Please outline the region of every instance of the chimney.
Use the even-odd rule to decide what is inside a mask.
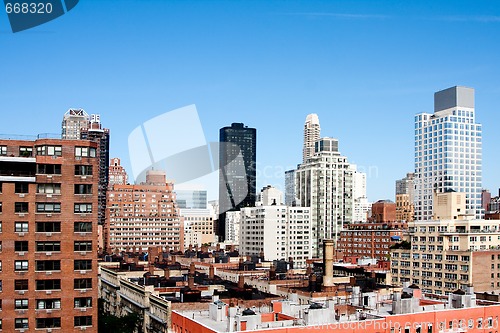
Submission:
[[[207,251],[207,247],[204,245],[202,245],[201,248],[201,252],[206,253]]]
[[[269,280],[275,280],[276,278],[276,268],[274,264],[272,264],[270,268],[269,275]]]
[[[139,264],[139,256],[135,256],[134,258],[134,262],[136,266]]]
[[[220,243],[217,243],[216,250],[218,253],[220,250]]]
[[[235,245],[231,245],[230,247],[230,251],[233,252],[235,251]]]
[[[189,269],[189,275],[194,276],[195,274],[195,266],[194,262],[191,262]]]
[[[333,274],[334,252],[334,239],[324,239],[323,242],[323,254],[324,268],[323,285],[323,289],[326,290],[330,289],[334,287],[333,278]]]
[[[213,265],[210,265],[209,268],[209,279],[214,279],[215,274],[214,272],[215,270]]]
[[[239,275],[238,282],[238,288],[243,289],[244,289],[244,277],[243,275]]]
[[[308,290],[312,292],[316,291],[316,282],[317,278],[315,274],[314,273],[309,276],[309,286]]]
[[[154,264],[150,263],[149,266],[149,273],[152,275],[154,275],[154,272],[155,268]]]
[[[239,258],[239,262],[241,265],[244,261],[244,258],[242,257]]]
[[[171,278],[170,277],[170,271],[168,267],[167,266],[164,270],[164,277],[167,279]]]
[[[188,276],[188,286],[190,289],[194,289],[194,276],[190,276],[192,275]]]
[[[192,244],[190,244],[188,248],[188,252],[189,250],[191,253],[192,249]]]

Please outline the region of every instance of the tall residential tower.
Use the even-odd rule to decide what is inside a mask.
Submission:
[[[320,139],[320,126],[319,119],[317,114],[309,114],[306,119],[304,126],[304,131],[303,154],[303,163],[307,162],[307,159],[313,156],[315,152],[315,142]]]
[[[481,205],[482,175],[482,129],[480,124],[476,123],[474,104],[474,89],[460,86],[456,86],[434,93],[434,114],[424,113],[415,115],[415,220],[420,221],[430,220],[433,215],[433,192],[440,193],[455,191],[465,193],[466,197],[466,213],[475,215],[477,219],[483,216]]]

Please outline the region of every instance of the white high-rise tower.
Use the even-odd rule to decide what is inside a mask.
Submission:
[[[317,114],[308,114],[304,126],[304,132],[303,155],[303,163],[305,163],[307,159],[313,156],[315,152],[315,142],[320,139],[320,126],[319,119]]]
[[[465,193],[466,197],[466,212],[456,212],[457,215],[466,214],[472,214],[479,218],[483,215],[481,204],[482,176],[482,132],[481,125],[475,122],[474,95],[474,89],[460,86],[456,86],[434,93],[434,114],[424,113],[415,115],[415,220],[430,220],[433,216],[433,192],[440,193],[455,191]]]

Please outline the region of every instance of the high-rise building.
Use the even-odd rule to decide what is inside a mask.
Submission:
[[[242,123],[234,123],[229,127],[220,128],[220,138],[219,161],[220,172],[219,181],[219,223],[218,234],[222,241],[225,237],[225,212],[231,210],[238,210],[243,207],[250,207],[255,205],[256,197],[256,129],[247,127]],[[233,162],[238,160],[238,156],[242,157],[243,165]]]
[[[0,316],[1,329],[6,332],[32,332],[50,329],[66,332],[97,332],[97,233],[98,177],[92,171],[98,169],[98,161],[96,157],[97,143],[84,140],[38,139],[32,141],[24,140],[0,140],[0,289],[2,297]]]
[[[198,190],[194,189],[190,190],[184,189],[182,190],[176,190],[176,195],[177,201],[179,208],[184,209],[207,209],[207,190],[198,189]]]
[[[368,217],[368,212],[371,206],[366,196],[366,173],[357,170],[357,166],[351,163],[350,168],[352,170],[353,180],[353,197],[354,201],[353,212],[353,216],[351,220],[354,222],[366,222]]]
[[[320,127],[319,118],[317,114],[308,114],[304,126],[303,151],[303,163],[306,163],[307,159],[313,156],[315,152],[315,144],[320,138]]]
[[[128,176],[126,171],[122,165],[121,167],[121,162],[119,158],[112,158],[111,161],[109,168],[109,178],[108,187],[110,187],[114,185],[126,185],[128,181]]]
[[[110,156],[109,152],[110,140],[110,129],[102,128],[99,114],[91,114],[90,119],[86,127],[80,129],[80,139],[84,139],[96,142],[98,143],[97,156],[99,162],[98,169],[99,184],[98,187],[98,221],[101,226],[105,223],[106,203],[106,196],[109,180],[109,164]]]
[[[285,171],[285,204],[289,206],[292,206],[296,204],[296,200],[295,181],[295,169]]]
[[[481,219],[483,212],[481,206],[482,174],[482,132],[481,125],[475,122],[474,89],[460,86],[456,86],[434,93],[434,114],[424,113],[415,115],[415,220],[422,221],[431,220],[433,211],[433,194],[453,191],[465,193],[467,213],[472,214]]]
[[[108,190],[107,221],[104,235],[106,252],[110,253],[116,250],[123,251],[135,247],[145,251],[151,247],[160,247],[167,250],[184,251],[183,219],[180,215],[174,192],[173,183],[167,182],[165,172],[158,170],[149,170],[146,175],[146,182],[136,185],[114,185]]]
[[[90,117],[83,109],[70,109],[63,115],[62,128],[62,139],[77,140],[81,138],[80,133],[82,128],[87,128],[89,123]]]
[[[414,197],[415,190],[414,173],[407,173],[406,177],[396,181],[395,191],[396,195],[396,220],[401,221],[413,221],[414,217]]]
[[[183,208],[180,209],[180,214],[184,220],[184,242],[185,246],[191,245],[194,246],[201,246],[207,243],[212,243],[216,241],[216,236],[214,233],[214,225],[215,216],[213,207],[203,209]]]
[[[311,207],[312,239],[313,255],[320,257],[322,250],[322,243],[324,239],[337,239],[344,224],[352,222],[354,205],[353,188],[353,170],[346,157],[341,155],[338,149],[338,140],[330,138],[323,138],[315,143],[315,154],[304,163],[299,166],[295,173],[296,184],[297,206]]]

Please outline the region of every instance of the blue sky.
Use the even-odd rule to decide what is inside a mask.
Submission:
[[[155,1],[81,0],[77,7],[60,18],[30,30],[12,34],[5,14],[0,13],[0,108],[1,114],[0,133],[30,134],[60,132],[61,117],[69,107],[81,107],[89,113],[99,113],[104,124],[112,133],[111,154],[121,158],[128,167],[127,137],[134,128],[151,118],[180,107],[195,103],[208,141],[217,141],[219,128],[234,122],[242,122],[258,130],[257,156],[259,168],[258,188],[268,184],[283,186],[283,172],[301,161],[303,121],[308,113],[318,113],[323,135],[340,139],[341,152],[368,172],[368,196],[370,200],[394,199],[394,181],[413,169],[413,116],[420,112],[433,112],[433,92],[456,85],[464,85],[476,88],[476,115],[483,128],[483,186],[496,194],[500,183],[498,144],[500,140],[498,105],[500,101],[500,3],[496,1]]]

